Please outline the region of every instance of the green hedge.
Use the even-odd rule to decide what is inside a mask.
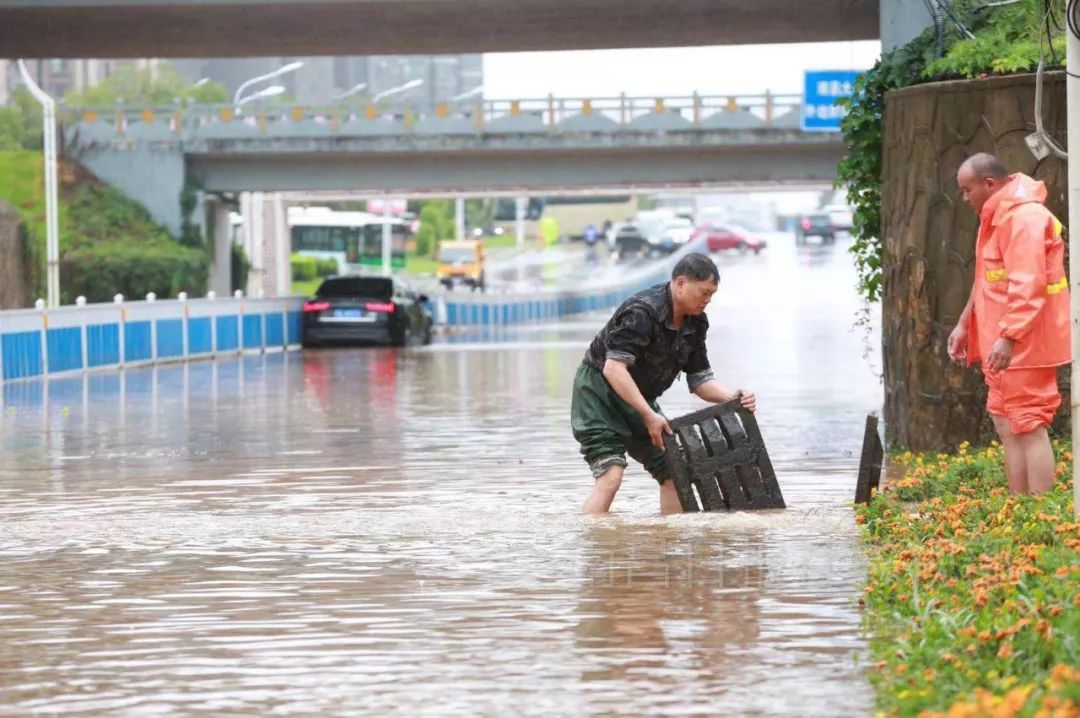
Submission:
[[[292,279],[296,281],[308,281],[314,279],[318,276],[317,272],[318,266],[316,260],[311,257],[293,254],[290,259],[291,265]]]
[[[89,302],[108,302],[119,292],[132,299],[142,299],[148,292],[154,292],[159,298],[173,297],[183,290],[195,297],[205,293],[208,279],[208,265],[204,252],[181,246],[173,242],[141,243],[122,240],[115,240],[84,245],[66,252],[62,257],[60,269],[64,303],[71,303],[79,295],[85,296]]]
[[[331,258],[325,259],[316,259],[316,273],[318,277],[327,277],[336,274],[338,271],[338,265],[336,260]]]

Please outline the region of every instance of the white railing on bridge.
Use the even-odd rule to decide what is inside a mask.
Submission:
[[[564,132],[689,131],[769,129],[797,130],[801,127],[802,95],[696,95],[690,96],[566,98],[557,97],[447,102],[431,105],[349,102],[320,106],[269,104],[260,106],[202,105],[159,107],[61,107],[59,114],[67,129],[77,131],[67,138],[89,143],[119,139],[146,140],[205,140],[255,137],[379,136],[417,134],[517,134]]]

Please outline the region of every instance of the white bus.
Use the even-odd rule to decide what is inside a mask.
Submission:
[[[357,211],[337,211],[324,207],[289,207],[287,216],[293,253],[320,259],[333,259],[338,263],[338,274],[358,273],[382,266],[382,239],[384,222],[391,224],[391,266],[396,269],[404,269],[407,242],[411,236],[410,225],[406,220]]]

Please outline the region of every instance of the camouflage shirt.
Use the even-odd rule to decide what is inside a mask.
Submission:
[[[623,303],[592,342],[585,356],[585,362],[602,371],[606,360],[611,359],[627,364],[632,378],[647,401],[653,402],[672,385],[680,372],[686,372],[690,392],[713,377],[707,355],[705,341],[709,323],[704,314],[684,317],[682,328],[676,329],[673,318],[673,305],[669,284],[664,282],[637,293]]]

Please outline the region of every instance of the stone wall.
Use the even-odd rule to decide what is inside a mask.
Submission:
[[[954,177],[961,162],[973,153],[986,150],[1000,155],[1012,171],[1022,171],[1046,182],[1049,192],[1048,207],[1066,223],[1067,163],[1055,158],[1035,160],[1023,139],[1034,130],[1034,75],[1019,76],[928,84],[891,92],[886,98],[882,217],[884,238],[883,337],[886,427],[889,442],[920,450],[950,449],[963,440],[988,441],[994,434],[985,410],[986,389],[980,371],[950,365],[945,343],[965,305],[972,288],[977,217],[961,200]],[[1063,146],[1066,125],[1065,80],[1061,72],[1046,75],[1043,100],[1044,127]],[[1055,429],[1068,433],[1068,371],[1060,372],[1065,398]]]
[[[10,205],[0,200],[0,310],[27,307],[30,303],[25,266],[25,257],[20,214]]]

